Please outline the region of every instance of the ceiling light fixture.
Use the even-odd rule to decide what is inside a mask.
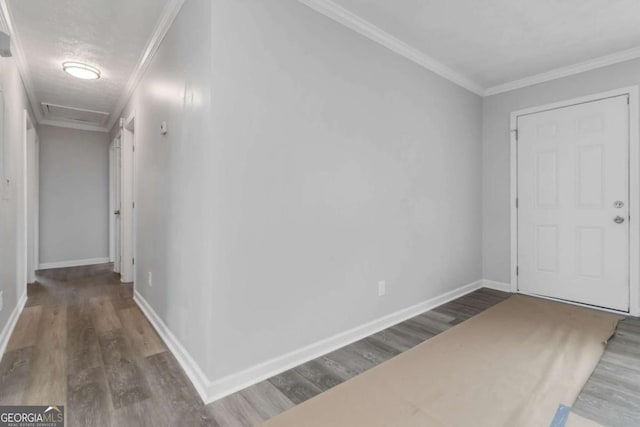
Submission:
[[[63,62],[62,67],[63,71],[77,78],[86,80],[99,79],[101,75],[100,69],[83,63],[75,62]]]

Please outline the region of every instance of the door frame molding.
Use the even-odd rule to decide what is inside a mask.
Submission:
[[[136,144],[135,127],[135,120],[136,114],[134,110],[126,119],[122,119],[121,124],[121,139],[120,143],[122,160],[120,165],[122,178],[121,181],[121,213],[120,217],[121,239],[120,243],[121,257],[121,283],[133,283],[135,280],[135,274],[136,270],[133,261],[135,257],[135,242],[136,228],[135,209],[132,207],[135,202],[135,187],[136,183],[135,176],[135,155],[134,153]]]
[[[110,262],[114,263],[114,271],[118,272],[115,266],[116,262],[116,232],[115,227],[116,221],[114,212],[115,212],[117,203],[116,196],[117,193],[116,188],[117,178],[116,162],[117,150],[119,143],[117,143],[120,136],[119,134],[111,140],[109,144],[109,258]]]
[[[16,289],[19,296],[25,291],[30,278],[35,278],[35,271],[38,269],[37,264],[30,265],[29,260],[30,239],[34,236],[30,236],[29,230],[30,220],[29,222],[31,205],[29,201],[31,193],[29,188],[31,180],[30,172],[34,165],[31,165],[29,160],[29,140],[32,130],[34,137],[37,136],[35,125],[35,121],[32,117],[28,107],[22,111],[22,140],[19,146],[20,164],[22,168],[18,170],[20,174],[20,178],[16,180],[15,188],[16,190],[16,227],[17,231],[16,246]],[[38,245],[33,242],[34,249]]]
[[[26,217],[27,257],[26,261],[27,269],[27,283],[33,283],[36,279],[35,273],[39,268],[40,263],[39,256],[39,138],[35,124],[29,113],[27,113],[27,126],[25,135],[26,153],[26,176],[25,180],[26,200],[25,211]]]
[[[517,123],[517,117],[525,115],[590,102],[612,97],[628,95],[629,101],[629,232],[629,314],[633,316],[640,316],[640,138],[639,86],[629,86],[617,89],[514,111],[510,113],[510,249],[510,262],[511,292],[520,293],[518,289],[518,277],[516,273],[518,254],[518,213],[516,207],[518,175],[517,166],[517,141],[516,137]],[[579,305],[591,306],[585,304],[575,303]]]

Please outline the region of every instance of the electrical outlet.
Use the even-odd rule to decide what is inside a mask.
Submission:
[[[153,286],[152,281],[152,272],[148,272],[148,284],[151,288]]]
[[[386,293],[386,281],[384,280],[382,280],[378,282],[378,296],[381,297],[385,295]]]

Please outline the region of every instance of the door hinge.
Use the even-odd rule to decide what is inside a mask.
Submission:
[[[135,265],[135,258],[132,258],[132,265]]]
[[[515,140],[518,141],[519,134],[518,129],[516,129],[514,130],[515,134]]]
[[[135,202],[132,202],[132,208],[135,208]]]
[[[519,274],[519,266],[516,266],[516,276],[520,275]]]
[[[131,151],[135,152],[135,145],[133,145],[132,148],[133,150]]]
[[[519,199],[517,198],[516,197],[515,204],[516,209],[518,209],[519,205]]]

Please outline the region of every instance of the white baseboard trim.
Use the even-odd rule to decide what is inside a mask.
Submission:
[[[27,299],[27,293],[25,288],[25,291],[18,301],[17,305],[12,312],[5,326],[0,333],[0,360],[1,360],[7,347],[9,340],[14,329],[17,323],[19,317],[23,309]]]
[[[199,366],[164,322],[157,314],[146,300],[134,288],[134,300],[162,339],[187,375],[199,394],[203,401],[206,401],[207,392],[206,391],[210,382]]]
[[[482,281],[478,281],[463,286],[412,306],[400,310],[333,336],[267,361],[210,383],[207,395],[207,403],[214,401],[304,363],[352,343],[439,306],[482,287]]]
[[[488,288],[496,290],[510,293],[512,292],[511,288],[511,284],[507,283],[489,280],[484,279],[486,280],[482,280],[482,286]]]
[[[39,264],[38,269],[39,270],[51,269],[56,268],[63,268],[99,264],[110,263],[109,257],[103,257],[101,258],[96,258],[77,260],[43,263]]]
[[[249,368],[213,381],[209,380],[201,369],[169,329],[140,294],[134,291],[134,299],[185,371],[205,404],[215,401],[287,370],[357,341],[368,336],[460,297],[483,287],[484,281],[480,280],[463,286],[412,306],[400,310],[333,336],[253,366]]]

